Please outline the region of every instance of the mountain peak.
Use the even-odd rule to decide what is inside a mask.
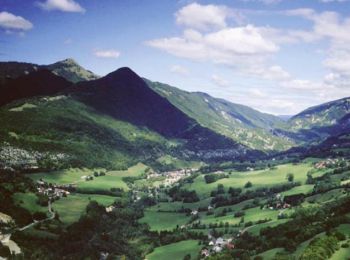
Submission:
[[[131,78],[140,78],[133,70],[128,67],[122,67],[108,74],[106,77],[116,77]]]
[[[85,81],[94,80],[100,77],[90,71],[85,69],[80,65],[73,59],[72,58],[68,58],[63,60],[47,66],[46,67],[54,73],[61,76],[74,83],[80,82],[81,81]]]
[[[53,64],[62,64],[72,66],[81,66],[72,58],[66,58],[66,59],[59,61]]]

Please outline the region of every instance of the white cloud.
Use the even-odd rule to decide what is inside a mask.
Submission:
[[[9,30],[10,33],[12,31],[10,30],[24,31],[29,30],[33,28],[33,24],[31,22],[20,16],[17,16],[11,13],[4,11],[5,12],[0,12],[0,27],[5,28],[3,29]]]
[[[267,5],[276,4],[281,2],[283,0],[240,0],[243,2],[260,2]]]
[[[251,88],[253,89],[249,89],[248,92],[248,93],[254,97],[261,98],[267,97],[267,95],[260,90],[255,88]]]
[[[259,64],[261,65],[254,66],[254,65],[248,68],[245,72],[251,75],[256,76],[263,79],[277,81],[285,81],[290,79],[291,75],[281,67],[277,65],[269,66],[264,65],[266,64]]]
[[[221,87],[227,87],[229,86],[229,82],[220,76],[219,76],[215,74],[213,74],[211,78],[213,82],[217,85]]]
[[[37,5],[44,10],[51,11],[56,10],[66,12],[77,12],[84,13],[86,10],[78,3],[73,0],[47,0],[44,2],[37,2]]]
[[[206,30],[212,28],[221,28],[226,27],[226,19],[229,14],[229,10],[226,6],[208,5],[201,5],[197,3],[192,3],[180,9],[175,15],[177,23],[184,26],[200,30]]]
[[[94,53],[95,56],[101,58],[113,58],[115,59],[119,57],[120,56],[120,52],[112,49],[108,50],[96,50]]]
[[[177,74],[183,75],[187,75],[189,74],[189,70],[186,68],[182,66],[178,65],[173,65],[172,67],[171,65],[170,71]]]
[[[147,45],[160,49],[176,56],[196,60],[206,60],[214,63],[231,64],[243,63],[251,62],[251,58],[254,57],[254,63],[263,56],[272,53],[276,52],[280,49],[276,44],[269,40],[264,38],[260,32],[260,28],[250,25],[242,27],[227,28],[214,32],[202,34],[194,30],[186,30],[182,37],[174,37],[157,39],[146,42]]]

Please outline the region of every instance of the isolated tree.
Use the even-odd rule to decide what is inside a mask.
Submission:
[[[294,180],[294,174],[292,173],[288,173],[286,176],[286,178],[288,181],[289,182],[293,182]]]
[[[245,185],[244,187],[247,188],[249,188],[253,186],[252,182],[248,181]]]

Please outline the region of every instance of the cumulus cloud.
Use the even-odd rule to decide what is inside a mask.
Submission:
[[[40,8],[44,10],[51,11],[56,10],[66,12],[77,12],[84,13],[86,10],[78,3],[73,0],[47,0],[44,2],[37,2],[37,4]]]
[[[11,30],[20,31],[25,31],[29,30],[33,28],[33,24],[31,22],[20,16],[17,16],[11,13],[4,11],[2,12],[0,12],[0,27],[10,31],[9,32],[13,31]]]
[[[120,52],[112,49],[108,50],[96,50],[94,53],[95,56],[101,58],[110,58],[115,59],[119,57],[120,56]]]
[[[210,5],[201,5],[197,3],[193,3],[183,7],[179,11],[175,13],[176,21],[179,25],[183,25],[190,28],[202,30],[206,30],[212,28],[221,28],[226,27],[226,19],[230,12],[228,8],[224,6]]]
[[[240,1],[247,2],[260,2],[267,5],[276,4],[281,2],[283,0],[242,0]]]
[[[178,65],[173,65],[172,67],[171,65],[170,71],[177,74],[183,75],[187,75],[189,74],[189,70],[186,68],[182,66]]]
[[[182,36],[156,39],[146,42],[147,45],[160,49],[176,56],[196,60],[207,60],[216,63],[230,64],[243,63],[247,62],[248,56],[255,55],[264,55],[276,52],[280,49],[275,43],[263,37],[258,28],[251,25],[248,25],[243,27],[225,28],[216,32],[206,33],[203,34],[197,31],[191,30],[186,30]]]
[[[212,81],[217,85],[221,87],[227,87],[229,86],[229,82],[220,76],[219,76],[215,74],[213,74],[211,78]]]

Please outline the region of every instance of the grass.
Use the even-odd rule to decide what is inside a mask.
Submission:
[[[150,254],[146,256],[146,260],[162,260],[166,259],[177,260],[183,260],[184,256],[188,254],[192,255],[191,256],[191,259],[195,259],[199,252],[202,246],[197,243],[200,241],[194,240],[184,240],[186,241],[182,241],[164,246],[158,247]]]
[[[97,167],[112,169],[123,169],[145,159],[145,154],[150,157],[156,157],[155,150],[166,152],[168,148],[168,141],[160,135],[145,128],[140,128],[124,121],[118,120],[98,112],[92,108],[70,97],[51,99],[37,97],[25,100],[19,100],[0,108],[0,139],[14,146],[35,151],[55,153],[63,153],[65,157],[56,162],[44,160],[40,161],[44,169],[51,168],[86,167],[90,168]],[[18,138],[14,138],[8,134],[12,132],[17,134]]]
[[[302,254],[307,247],[310,243],[310,242],[316,238],[320,237],[325,235],[325,233],[323,232],[319,234],[310,239],[305,241],[299,245],[293,255],[294,255],[296,259],[299,259]]]
[[[46,213],[48,211],[47,207],[43,207],[38,204],[37,203],[38,198],[37,198],[36,194],[28,192],[26,193],[14,193],[12,197],[14,200],[15,204],[22,207],[26,209],[32,213],[38,212],[42,212]]]
[[[208,206],[210,203],[211,199],[210,198],[208,199],[200,200],[200,201],[192,203],[185,203],[177,201],[175,202],[161,202],[156,205],[149,208],[149,210],[156,211],[173,211],[175,212],[179,210],[183,207],[184,208],[197,209],[200,207],[208,207]]]
[[[330,259],[331,260],[344,260],[349,259],[350,253],[350,248],[341,248],[333,254]]]
[[[78,191],[93,193],[100,190],[109,190],[112,188],[120,188],[124,190],[128,190],[129,188],[123,180],[124,177],[137,177],[144,173],[147,167],[147,166],[141,163],[139,163],[124,171],[111,171],[107,172],[105,176],[96,177],[91,181],[85,181],[84,176],[93,175],[94,170],[83,168],[73,168],[66,170],[58,171],[50,173],[40,173],[27,175],[31,178],[36,181],[37,180],[42,179],[50,183],[64,184],[68,184],[72,183],[77,184]]]
[[[259,256],[263,257],[264,260],[266,260],[273,259],[276,254],[280,252],[282,252],[285,250],[282,248],[276,248],[269,250],[262,253],[257,256]]]
[[[95,192],[99,190],[109,190],[112,188],[120,188],[124,190],[130,190],[126,184],[123,180],[124,177],[138,177],[145,172],[147,166],[141,163],[140,163],[124,171],[113,171],[107,172],[105,176],[98,177],[91,181],[82,182],[78,184],[78,191],[80,190],[84,192],[88,192],[91,193]]]
[[[308,171],[314,167],[309,163],[302,163],[297,165],[289,164],[279,165],[274,169],[260,170],[248,172],[234,172],[227,178],[221,179],[213,183],[207,184],[204,179],[204,175],[201,175],[196,178],[192,184],[186,184],[185,187],[190,190],[195,190],[202,198],[209,197],[212,190],[216,189],[218,184],[223,184],[228,190],[228,187],[243,188],[248,181],[252,182],[253,186],[251,189],[255,189],[261,187],[272,187],[270,186],[286,183],[286,175],[293,172],[295,181],[300,181],[301,183],[305,183],[307,176]]]
[[[190,168],[199,168],[204,165],[203,164],[202,162],[194,161],[188,161],[182,160],[172,156],[168,155],[165,155],[157,159],[157,162],[161,164],[162,165],[170,166],[175,169]]]
[[[160,212],[149,210],[145,210],[144,215],[145,216],[138,221],[141,223],[146,223],[150,226],[150,230],[155,231],[167,230],[171,230],[177,227],[178,226],[184,225],[189,221],[190,217],[184,214],[168,212]]]
[[[53,203],[52,207],[58,214],[60,219],[63,223],[68,225],[73,223],[79,220],[80,216],[85,212],[86,207],[90,201],[94,200],[103,205],[107,206],[111,204],[115,201],[114,197],[103,195],[93,195],[77,194],[73,194],[66,197],[64,197],[57,201]]]
[[[277,220],[278,215],[280,211],[274,210],[264,209],[260,209],[260,207],[256,207],[254,208],[248,209],[244,211],[245,213],[244,218],[245,222],[249,222],[250,221],[255,222],[261,220],[269,219],[273,220]],[[235,213],[228,213],[226,216],[214,218],[216,217],[214,215],[206,216],[205,214],[201,220],[201,222],[204,224],[214,223],[227,222],[232,225],[239,224],[241,218],[236,218],[232,215]],[[287,214],[291,212],[293,210],[286,210],[285,213]]]
[[[298,186],[291,189],[287,191],[281,193],[283,196],[287,196],[297,194],[301,194],[301,193],[306,195],[312,192],[314,185],[306,184],[304,185]]]

